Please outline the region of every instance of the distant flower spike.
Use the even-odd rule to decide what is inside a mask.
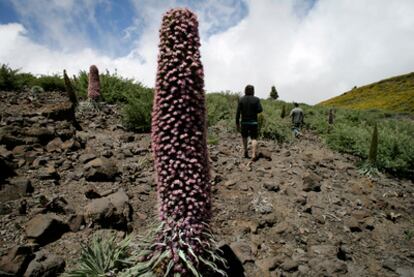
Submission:
[[[369,150],[368,161],[371,166],[376,166],[377,162],[378,143],[378,131],[377,124],[375,123],[371,141],[370,149]]]
[[[88,93],[88,98],[95,101],[99,100],[100,96],[101,96],[100,91],[100,86],[99,73],[98,69],[95,65],[91,65],[90,67],[89,74]]]
[[[78,104],[78,100],[76,94],[74,90],[71,82],[67,74],[66,70],[65,69],[63,74],[64,80],[66,92],[68,93],[68,96],[74,107],[76,107]]]

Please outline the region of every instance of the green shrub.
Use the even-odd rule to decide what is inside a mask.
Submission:
[[[36,94],[45,92],[44,91],[44,89],[40,86],[36,85],[32,87],[31,86],[31,90],[30,88],[31,93]]]
[[[352,154],[362,158],[366,158],[369,147],[369,143],[371,135],[368,129],[361,128],[356,126],[349,125],[345,123],[337,123],[330,134],[326,136],[326,142],[331,148],[340,152]]]
[[[77,96],[83,99],[85,99],[87,98],[88,80],[88,74],[85,72],[87,71],[80,71],[78,75],[79,76],[74,76],[73,81],[73,86],[77,94]]]
[[[239,95],[234,93],[226,92],[222,92],[220,93],[211,93],[206,95],[207,101],[207,106],[208,126],[214,126],[220,121],[224,120],[229,121],[233,121],[233,126],[235,123],[235,118]]]
[[[29,73],[19,73],[17,76],[16,86],[16,90],[21,90],[23,89],[32,87],[35,83],[36,79],[36,77]]]
[[[339,152],[352,154],[359,157],[363,160],[368,160],[369,157],[370,145],[373,135],[374,125],[374,120],[380,120],[381,128],[378,133],[379,138],[376,162],[376,167],[381,170],[391,173],[398,176],[414,178],[414,125],[410,120],[393,119],[383,113],[378,113],[360,112],[352,117],[349,113],[356,113],[353,111],[337,110],[337,118],[336,123],[331,133],[321,132],[319,133],[330,147]],[[320,130],[318,126],[323,124],[316,119],[310,119],[313,130]],[[358,117],[359,121],[354,118]]]
[[[47,76],[48,75],[43,75],[41,76],[36,78],[31,84],[36,85],[41,87],[46,91],[61,91],[61,92],[65,91],[65,87],[63,78],[61,76],[57,75]]]
[[[381,128],[379,131],[379,136],[377,166],[379,169],[384,170],[393,174],[411,178],[414,178],[414,125],[411,121],[395,120],[387,120],[381,123]]]
[[[100,91],[103,98],[105,102],[112,104],[117,103],[127,103],[129,96],[144,87],[141,83],[137,82],[132,79],[124,78],[120,76],[116,73],[110,73],[107,69],[104,74],[100,74]],[[79,96],[86,99],[88,84],[88,75],[85,71],[81,71],[75,79],[74,77],[74,86]]]
[[[11,91],[19,89],[18,70],[16,69],[11,69],[8,65],[4,64],[0,67],[0,90]]]
[[[275,140],[279,142],[285,142],[289,140],[291,136],[291,130],[290,121],[280,118],[281,110],[282,112],[284,105],[280,101],[270,100],[262,100],[261,103],[263,107],[263,112],[259,116],[259,133],[262,138]]]
[[[64,85],[63,78],[58,75],[53,75],[49,76],[47,75],[43,75],[39,77],[36,77],[29,73],[19,73],[19,69],[12,69],[7,65],[3,64],[0,68],[0,90],[5,90],[14,91],[12,90],[20,91],[26,88],[30,88],[34,86],[42,87],[46,91],[64,91]]]
[[[122,115],[123,124],[130,130],[138,132],[149,132],[151,128],[151,113],[152,109],[153,93],[152,89],[141,87],[135,89],[135,91],[130,91],[124,95],[128,102],[124,105]]]

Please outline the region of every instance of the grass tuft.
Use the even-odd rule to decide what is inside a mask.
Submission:
[[[126,238],[120,242],[116,242],[116,237],[114,236],[108,239],[103,239],[98,237],[94,237],[89,245],[83,246],[82,249],[81,256],[78,263],[78,268],[64,274],[65,277],[89,277],[112,276],[116,276],[123,269],[131,264],[129,253],[130,238]]]

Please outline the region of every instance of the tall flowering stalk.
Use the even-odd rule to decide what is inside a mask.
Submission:
[[[99,100],[101,94],[100,93],[100,86],[99,73],[98,69],[95,65],[91,65],[89,71],[88,93],[88,98],[91,100],[95,101]]]
[[[371,166],[376,166],[377,162],[378,144],[378,131],[377,124],[375,123],[371,141],[370,149],[369,150],[368,161]]]
[[[142,274],[150,270],[163,272],[163,276],[199,276],[199,272],[205,267],[225,275],[223,271],[219,270],[213,261],[219,259],[212,247],[212,238],[209,228],[211,213],[211,204],[208,157],[206,137],[206,117],[203,67],[200,60],[198,24],[196,15],[189,10],[180,8],[170,10],[164,15],[160,32],[160,38],[155,95],[152,116],[152,147],[155,163],[157,187],[161,225],[155,236],[155,243],[151,245],[143,258],[143,264],[135,267],[134,274]]]
[[[78,100],[76,94],[74,90],[71,82],[67,74],[66,70],[64,70],[63,73],[65,88],[69,98],[72,103],[73,107],[76,107],[78,104]]]

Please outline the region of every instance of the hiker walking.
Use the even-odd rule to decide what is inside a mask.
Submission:
[[[257,159],[257,146],[258,126],[258,122],[257,115],[263,111],[259,98],[254,96],[254,86],[248,84],[245,88],[245,95],[240,98],[237,109],[236,118],[236,124],[237,130],[241,132],[244,151],[244,157],[249,158],[247,146],[248,141],[248,137],[250,137],[252,145],[252,159],[253,161]],[[241,118],[241,125],[240,122],[240,116]]]
[[[295,137],[298,138],[301,136],[300,130],[302,125],[303,125],[304,115],[304,113],[302,109],[300,108],[298,103],[294,103],[294,108],[291,110],[290,115],[291,119],[292,117],[292,130]]]

